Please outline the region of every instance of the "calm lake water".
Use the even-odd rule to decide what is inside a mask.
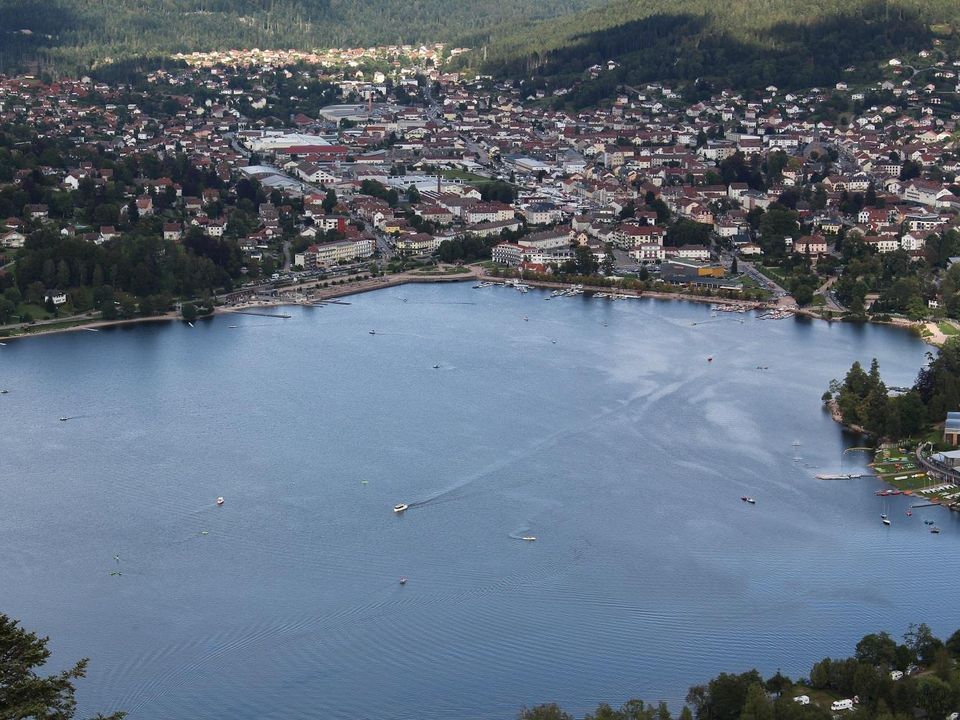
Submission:
[[[90,676],[80,684],[81,711],[128,710],[131,718],[511,718],[523,706],[553,700],[576,712],[633,697],[679,704],[689,686],[727,670],[804,675],[817,658],[848,655],[862,634],[885,629],[899,636],[910,622],[926,622],[942,636],[956,630],[954,562],[960,546],[960,524],[944,510],[923,509],[906,518],[907,500],[875,498],[876,480],[817,481],[815,473],[853,470],[867,461],[822,410],[819,395],[856,360],[877,357],[888,385],[910,385],[928,349],[905,331],[800,320],[757,321],[753,314],[712,314],[708,306],[666,301],[545,300],[547,293],[461,286],[405,286],[349,298],[350,306],[288,309],[290,320],[231,314],[189,327],[180,323],[36,338],[0,348],[0,465],[0,610],[51,638],[57,665],[90,655]],[[933,537],[921,522],[933,516],[944,532]],[[391,511],[399,501],[412,504],[403,516]],[[879,523],[884,508],[894,521],[889,529]]]

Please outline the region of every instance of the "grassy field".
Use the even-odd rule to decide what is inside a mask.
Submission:
[[[941,332],[948,337],[960,334],[960,330],[959,330],[954,326],[950,323],[944,321],[938,322],[938,326]]]
[[[918,465],[912,450],[903,448],[888,450],[883,450],[876,453],[872,466],[876,474],[885,482],[900,490],[907,491],[914,491],[929,486],[931,481],[926,472]]]
[[[23,328],[18,334],[25,335],[47,332],[54,330],[66,329],[91,322],[91,318],[84,318],[80,319],[66,319],[61,322],[46,323],[42,325],[29,325]]]
[[[786,282],[786,278],[781,269],[776,267],[767,267],[759,262],[753,266],[756,270],[781,286]]]
[[[471,272],[467,267],[452,267],[451,268],[437,269],[422,269],[413,271],[413,274],[433,276],[440,276],[459,275]]]

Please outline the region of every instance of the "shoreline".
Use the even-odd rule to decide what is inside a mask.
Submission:
[[[282,298],[254,300],[215,307],[212,314],[198,317],[197,319],[252,309],[292,306],[312,306],[339,298],[407,284],[482,281],[504,283],[516,280],[531,287],[546,289],[571,288],[573,284],[564,282],[491,276],[481,266],[465,266],[468,271],[463,273],[430,275],[407,272],[324,287],[320,287],[320,281],[313,284],[293,286],[280,291],[301,293],[309,292],[309,298],[298,299]],[[795,315],[827,322],[850,322],[841,318],[825,318],[815,311],[790,304],[709,296],[680,292],[622,289],[591,285],[583,285],[585,291],[611,293],[639,299],[673,300],[714,305],[746,306],[755,311],[789,311]],[[0,343],[36,337],[150,323],[184,321],[174,310],[160,315],[114,320],[92,320],[65,327],[58,327],[47,330],[41,329],[0,337]],[[863,322],[896,327],[910,331],[922,342],[939,347],[946,339],[939,334],[923,335],[917,331],[917,322],[895,319],[881,321],[868,319]],[[849,428],[855,432],[862,432],[861,428]],[[928,328],[936,322],[923,323]]]
[[[322,288],[314,286],[296,286],[297,290],[312,290],[312,299],[300,301],[287,299],[258,300],[215,307],[212,314],[197,316],[197,321],[218,315],[240,312],[251,309],[292,306],[310,306],[320,304],[327,300],[413,283],[460,282],[476,280],[479,276],[473,271],[464,273],[447,275],[416,275],[404,274],[374,278]],[[112,320],[96,320],[82,321],[68,327],[56,327],[44,330],[42,326],[25,326],[40,328],[34,331],[0,337],[0,343],[17,341],[38,337],[77,332],[161,322],[185,322],[181,316],[173,310],[163,314],[143,317]],[[64,318],[62,322],[71,322],[70,318]]]

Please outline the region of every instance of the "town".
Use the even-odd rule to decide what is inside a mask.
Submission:
[[[936,47],[885,63],[887,79],[870,87],[837,86],[784,93],[771,85],[755,97],[724,91],[694,102],[662,83],[627,88],[608,106],[574,112],[555,108],[543,91],[447,68],[462,50],[433,45],[314,52],[253,50],[179,55],[167,66],[124,83],[22,76],[0,78],[0,207],[3,268],[0,319],[5,333],[102,314],[104,320],[152,315],[192,299],[208,309],[245,287],[276,296],[276,289],[337,274],[389,274],[420,267],[481,263],[484,274],[587,283],[601,287],[690,292],[802,310],[826,318],[877,319],[919,324],[918,331],[936,344],[959,330],[952,320],[960,316],[960,257],[957,119],[951,96],[960,89],[960,63]],[[174,278],[159,277],[164,242],[183,254]],[[594,76],[612,69],[599,64],[588,71]]]
[[[26,624],[69,637],[57,651],[0,612],[0,640],[10,646],[12,713],[56,704],[59,718],[102,704],[119,718],[265,714],[574,719],[554,703],[508,710],[557,695],[580,712],[599,697],[622,698],[633,684],[660,702],[603,703],[585,719],[664,720],[716,720],[958,719],[960,639],[948,602],[960,478],[960,63],[937,39],[827,87],[734,90],[699,81],[617,83],[612,96],[586,108],[574,99],[622,66],[600,59],[566,87],[482,73],[468,64],[482,53],[449,44],[404,44],[320,49],[222,49],[142,57],[58,78],[40,61],[22,74],[0,74],[0,415],[11,521],[2,573],[15,579],[4,602]],[[72,685],[87,669],[63,661],[87,645],[100,662],[78,707]],[[871,625],[916,616],[900,642]],[[48,656],[67,669],[44,680]],[[854,656],[839,660],[836,646],[856,642]],[[269,5],[268,26],[290,9]]]

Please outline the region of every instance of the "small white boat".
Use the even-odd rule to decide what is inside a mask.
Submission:
[[[538,539],[534,536],[523,536],[521,539],[525,541],[532,542],[537,540]]]
[[[399,579],[399,584],[404,585],[406,584],[407,580],[407,578],[402,576]]]
[[[434,364],[433,367],[433,369],[439,369],[440,367],[440,365],[438,364]]]
[[[188,321],[187,323],[189,327],[194,328],[194,327],[193,323]]]
[[[66,416],[61,416],[59,419],[59,421],[64,422],[66,422],[69,418]]]
[[[401,503],[394,506],[393,511],[396,513],[402,513],[408,509],[410,505]]]
[[[371,330],[370,329],[369,334],[374,335],[376,334],[375,330]]]
[[[225,502],[223,497],[219,496],[216,500],[216,504],[221,507]]]
[[[5,389],[0,389],[0,394],[8,394],[9,392],[9,390]]]

